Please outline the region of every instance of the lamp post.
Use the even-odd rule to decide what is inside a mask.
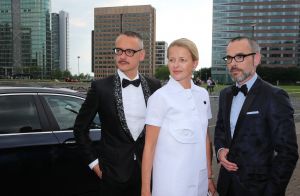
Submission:
[[[252,40],[254,38],[254,34],[256,23],[255,23],[251,25],[252,29]]]
[[[78,58],[78,78],[79,76],[79,62],[80,56],[76,57]]]

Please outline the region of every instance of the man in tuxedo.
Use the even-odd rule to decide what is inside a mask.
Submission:
[[[293,116],[294,112],[286,92],[262,80],[256,73],[256,69],[260,62],[261,58],[260,49],[257,42],[247,37],[236,37],[231,40],[228,45],[226,50],[227,54],[224,58],[229,72],[235,84],[222,90],[219,99],[219,109],[215,131],[215,136],[214,141],[217,158],[221,165],[217,188],[220,196],[269,196],[274,195],[283,196],[298,159],[298,154],[294,120]]]
[[[94,172],[98,175],[101,180],[101,196],[140,196],[141,182],[141,162],[144,143],[144,128],[146,105],[149,96],[156,90],[161,87],[160,82],[155,79],[151,79],[138,73],[139,62],[144,60],[145,55],[142,38],[138,33],[129,31],[121,33],[116,39],[114,51],[117,68],[116,74],[103,79],[92,82],[91,87],[77,117],[74,127],[74,133],[76,141],[80,145],[86,162]],[[89,137],[89,126],[93,119],[97,112],[101,120],[101,138],[99,146],[95,149],[91,146],[91,141]]]

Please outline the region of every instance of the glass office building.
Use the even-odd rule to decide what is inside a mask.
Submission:
[[[261,52],[263,56],[262,61],[260,66],[273,67],[300,67],[300,0],[213,0],[213,17],[212,62],[212,75],[213,79],[222,82],[227,83],[231,82],[231,77],[227,74],[226,65],[222,59],[226,54],[226,46],[229,40],[236,36],[247,36],[252,37],[257,40],[261,47]]]
[[[68,12],[62,11],[60,11],[59,14],[55,13],[51,13],[51,22],[52,30],[51,28],[52,42],[52,69],[58,69],[62,71],[70,71],[69,60],[69,16]]]
[[[11,76],[15,74],[23,74],[28,73],[35,77],[43,78],[49,76],[51,71],[51,49],[50,14],[50,0],[1,0],[0,3],[0,76],[5,77]]]

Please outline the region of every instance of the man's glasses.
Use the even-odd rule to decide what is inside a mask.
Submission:
[[[114,48],[113,50],[116,55],[121,56],[123,53],[124,51],[125,53],[128,57],[130,57],[134,56],[134,54],[144,49],[135,50],[131,49],[126,49],[124,50],[120,48]]]
[[[251,53],[247,54],[236,54],[238,55],[234,56],[233,57],[228,55],[222,58],[227,64],[231,63],[233,59],[237,62],[243,62],[245,57],[257,54],[255,53]]]

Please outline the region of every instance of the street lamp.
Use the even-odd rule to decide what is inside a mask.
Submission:
[[[256,23],[255,23],[251,25],[252,29],[252,40],[254,38],[254,34]]]
[[[80,56],[76,57],[78,58],[78,77],[79,75],[79,62]]]

